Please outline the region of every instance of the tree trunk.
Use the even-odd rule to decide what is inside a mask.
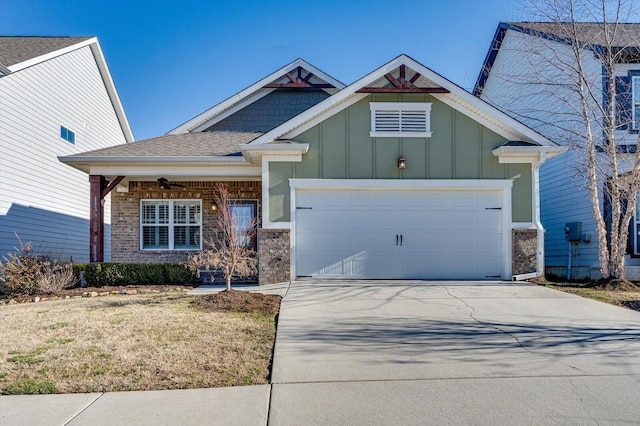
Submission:
[[[226,277],[226,291],[230,291],[231,289],[231,275],[230,275]]]

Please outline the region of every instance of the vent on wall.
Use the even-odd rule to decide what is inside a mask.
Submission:
[[[380,102],[370,102],[371,116],[371,137],[430,137],[432,133],[430,130],[430,115],[431,103],[414,103]]]

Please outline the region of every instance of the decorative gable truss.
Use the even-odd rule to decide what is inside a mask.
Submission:
[[[398,71],[398,79],[391,73],[386,73],[384,76],[391,86],[377,87],[369,86],[358,89],[355,93],[450,93],[448,89],[439,86],[429,87],[419,87],[415,85],[416,81],[421,77],[421,74],[417,72],[408,80],[406,78],[406,67],[404,64],[399,66]]]
[[[290,80],[289,82],[279,83],[274,82],[266,84],[263,88],[282,88],[305,89],[333,89],[337,88],[333,84],[314,82],[311,77],[315,77],[313,73],[305,70],[300,66],[298,66],[295,71],[296,77],[290,72],[285,73],[285,76]],[[307,73],[303,78],[303,71]]]

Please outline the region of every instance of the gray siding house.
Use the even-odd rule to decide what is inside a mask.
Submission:
[[[56,157],[132,142],[133,136],[98,41],[95,37],[0,37],[0,259],[19,245],[18,238],[24,242],[31,242],[40,253],[65,261],[88,262],[89,222],[89,191],[86,174],[62,165]],[[109,224],[107,220],[105,244],[109,248]],[[108,197],[104,207],[109,212],[110,206]]]
[[[91,199],[99,218],[100,197],[112,193],[112,260],[117,261],[178,261],[202,247],[204,237],[214,232],[212,204],[214,186],[221,181],[230,188],[238,213],[259,219],[256,246],[259,262],[259,283],[264,284],[304,277],[363,279],[387,278],[494,279],[529,278],[540,274],[544,231],[539,221],[538,170],[542,163],[566,150],[467,92],[406,55],[401,55],[347,87],[303,60],[298,59],[163,136],[129,144],[60,157],[60,161],[90,175],[92,184]],[[92,259],[99,260],[99,234],[92,235]]]

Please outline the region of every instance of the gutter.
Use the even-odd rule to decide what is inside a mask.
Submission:
[[[523,274],[513,275],[512,278],[513,281],[520,281],[530,279],[538,278],[542,276],[544,272],[544,229],[540,220],[540,206],[539,183],[539,170],[541,166],[547,159],[547,153],[543,151],[539,153],[539,157],[537,161],[532,164],[533,178],[533,193],[534,197],[533,222],[537,232],[536,272]]]

